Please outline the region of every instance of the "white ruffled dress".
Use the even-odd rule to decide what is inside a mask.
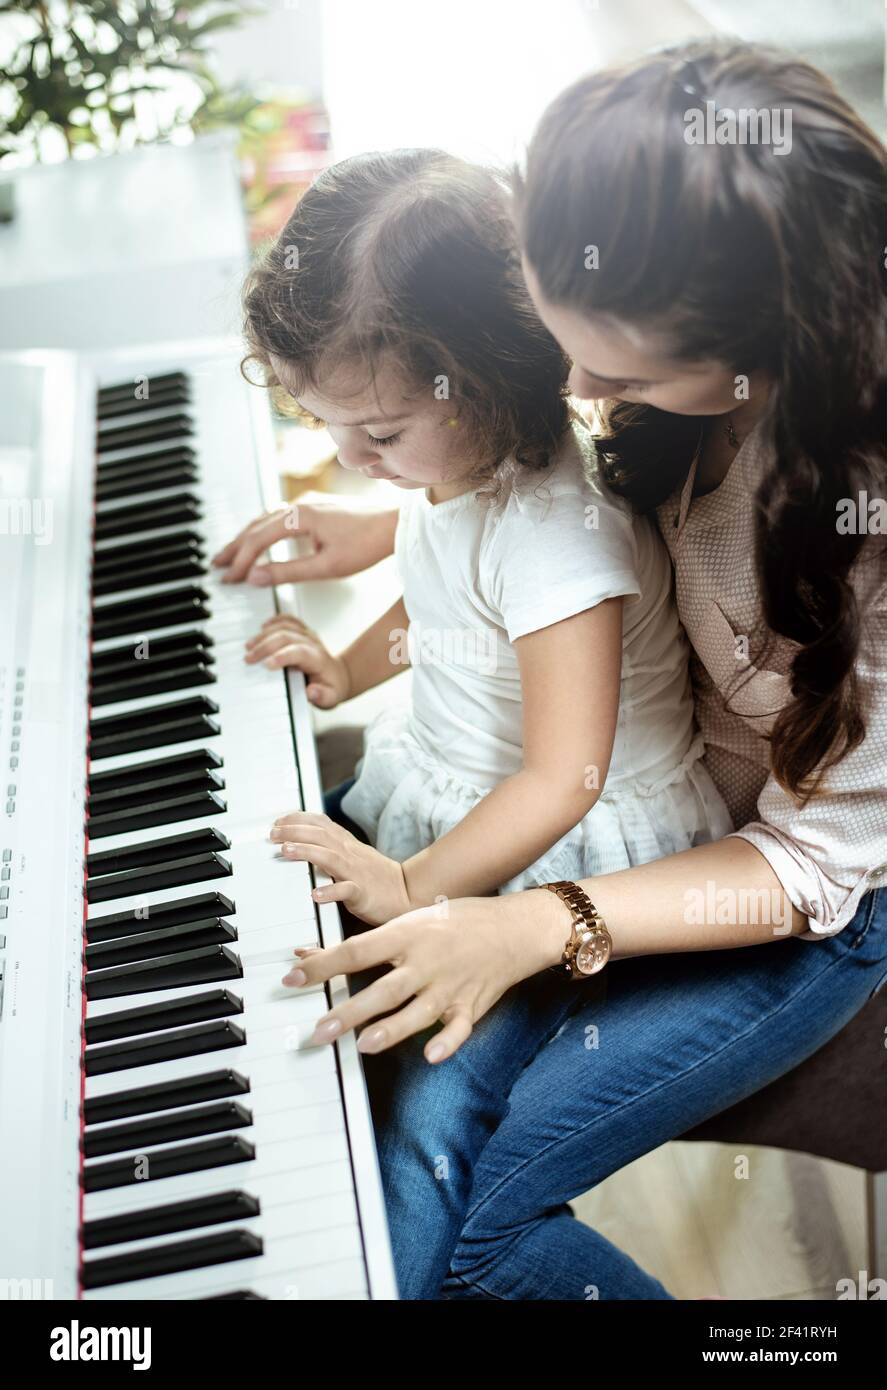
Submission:
[[[637,517],[599,482],[590,433],[578,421],[553,470],[518,482],[503,501],[493,505],[472,493],[433,505],[423,491],[410,494],[400,516],[395,546],[410,626],[404,637],[413,666],[410,707],[385,709],[368,728],[354,786],[345,795],[341,807],[381,852],[402,862],[434,842],[464,819],[487,793],[522,766],[520,678],[513,644],[520,636],[582,612],[609,597],[624,595],[623,659],[618,723],[609,773],[599,799],[579,824],[498,891],[514,891],[546,881],[587,877],[637,865],[726,835],[733,827],[726,807],[705,766],[703,740],[695,725],[688,667],[688,644],[674,607],[672,567],[665,546],[651,521]]]

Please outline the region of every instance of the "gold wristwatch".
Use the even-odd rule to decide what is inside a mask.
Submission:
[[[612,949],[612,939],[604,921],[586,894],[576,883],[569,881],[555,881],[537,886],[553,891],[565,904],[572,914],[572,930],[561,959],[563,967],[573,980],[587,978],[603,969],[610,957]]]

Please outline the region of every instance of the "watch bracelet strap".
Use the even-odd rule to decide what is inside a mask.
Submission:
[[[611,942],[610,934],[604,920],[585,892],[575,882],[562,880],[537,885],[552,892],[561,899],[571,912],[572,928],[570,937],[566,944],[559,965],[551,968],[559,973],[565,969],[574,979],[578,975],[573,962],[582,938],[588,935],[603,936]]]

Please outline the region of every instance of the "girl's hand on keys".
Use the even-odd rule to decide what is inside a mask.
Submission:
[[[363,842],[325,815],[302,812],[293,812],[274,821],[269,838],[282,846],[281,853],[284,858],[311,863],[335,882],[314,890],[312,895],[317,902],[343,902],[353,914],[374,925],[387,921],[409,910],[411,906],[401,865]]]
[[[279,614],[265,622],[257,635],[247,641],[245,661],[249,664],[263,663],[270,669],[281,669],[290,665],[302,671],[306,678],[306,692],[308,700],[319,708],[329,709],[349,698],[351,691],[350,673],[342,657],[331,654],[314,632],[294,616]]]
[[[290,504],[253,520],[213,557],[213,566],[224,569],[223,582],[246,582],[259,586],[349,576],[369,567],[392,552],[397,518],[397,510],[374,510],[319,497]],[[277,541],[306,537],[313,545],[313,554],[281,562],[259,562],[264,552]]]

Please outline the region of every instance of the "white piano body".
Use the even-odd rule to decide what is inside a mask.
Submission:
[[[169,441],[126,444],[99,454],[98,528],[92,538],[96,388],[185,373],[188,404],[140,407],[133,424],[174,419],[184,408],[190,423],[187,492],[196,507],[189,543],[199,564],[248,518],[277,500],[266,394],[238,375],[241,343],[214,338],[84,353],[34,350],[0,355],[0,584],[4,618],[0,646],[0,874],[0,1280],[10,1297],[363,1299],[396,1297],[372,1128],[354,1035],[323,1049],[299,1045],[328,1003],[319,989],[303,997],[278,983],[295,946],[340,940],[337,908],[312,903],[308,867],[281,862],[266,836],[272,816],[297,806],[320,810],[322,799],[303,677],[244,667],[243,639],[280,605],[295,609],[295,594],[223,585],[204,565],[196,581],[204,595],[197,622],[153,624],[154,605],[177,599],[190,580],[111,580],[104,595],[90,596],[90,562],[105,566],[158,545],[161,560],[180,544],[181,522],[162,513],[166,501],[175,512],[184,487],[155,478],[144,493],[129,460],[169,454]],[[106,684],[103,705],[89,710],[91,604],[95,604],[92,661],[109,661],[136,635],[148,643],[136,678],[152,680],[150,646],[178,636],[211,644],[202,682],[162,689],[106,702],[126,689]],[[201,901],[221,891],[224,916],[174,927],[164,940],[192,927],[227,943],[164,958],[170,981],[161,988],[137,948],[117,974],[144,968],[143,991],[104,972],[108,957],[87,964],[96,997],[84,996],[84,927],[94,953],[143,941],[173,903]],[[210,749],[217,770],[199,772],[211,810],[182,820],[168,789],[157,792],[159,822],[113,821],[113,814],[138,817],[139,796],[125,791],[142,762],[158,765]],[[221,835],[223,850],[210,856],[219,878],[135,882],[129,894],[107,872],[109,854],[157,869],[155,841]],[[169,1092],[228,1068],[242,1084],[241,1092],[210,1106]],[[166,705],[217,732],[162,744]],[[223,1028],[234,1045],[189,1055],[181,1038]],[[164,1177],[163,1155],[221,1145],[209,1166],[174,1164]],[[181,961],[197,971],[213,950],[230,974],[174,980]],[[83,839],[88,774],[94,781],[90,810],[102,838]],[[179,1051],[151,1062],[151,1045],[175,1037]],[[156,1008],[185,1010],[183,1029],[172,1014],[153,1032]],[[98,920],[130,914],[129,937]],[[170,1214],[154,1233],[149,1216],[158,1207]],[[212,717],[191,710],[207,698],[217,707]],[[126,413],[99,427],[115,430],[132,422]],[[119,605],[134,600],[143,608],[120,619]],[[113,1108],[119,1095],[138,1097],[134,1107]],[[117,497],[112,478],[136,477]],[[182,1213],[211,1211],[204,1226]],[[333,1001],[348,989],[342,978],[333,982]]]

